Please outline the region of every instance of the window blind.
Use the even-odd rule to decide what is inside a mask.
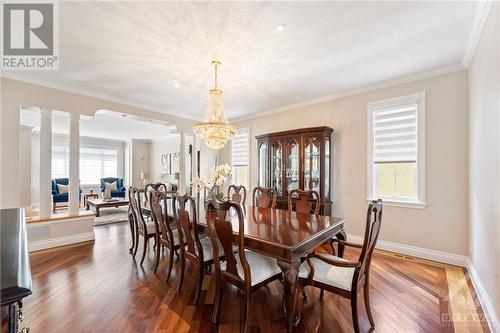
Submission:
[[[80,178],[81,184],[100,184],[100,178],[107,177],[116,177],[118,172],[118,149],[84,148],[80,147]],[[63,143],[55,143],[52,147],[52,178],[65,178],[69,177],[69,147]]]
[[[248,165],[248,145],[249,135],[246,131],[237,134],[231,141],[231,160],[233,166],[243,166]]]
[[[412,103],[401,106],[375,109],[373,112],[373,131],[374,153],[374,163],[417,162],[417,117],[418,103]]]

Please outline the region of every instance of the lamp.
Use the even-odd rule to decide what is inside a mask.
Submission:
[[[140,177],[142,181],[143,179],[143,183],[144,187],[148,182],[149,178],[149,176],[148,172],[141,172]]]
[[[195,125],[194,128],[195,133],[205,140],[206,145],[210,148],[215,149],[223,148],[227,143],[230,140],[234,137],[237,131],[235,126],[229,123],[225,114],[224,107],[223,94],[222,90],[218,89],[217,82],[217,74],[218,67],[221,63],[215,59],[212,63],[214,67],[214,88],[209,91],[209,103],[204,122]]]

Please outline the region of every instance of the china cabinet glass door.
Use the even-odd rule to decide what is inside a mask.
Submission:
[[[278,196],[282,194],[283,190],[283,186],[282,181],[283,181],[282,172],[282,146],[279,141],[275,141],[271,147],[271,185],[275,190]]]
[[[286,157],[285,183],[287,188],[287,192],[290,192],[291,190],[299,188],[299,144],[296,139],[292,139],[288,141],[286,148],[286,152],[285,159]]]
[[[330,153],[331,155],[330,139],[328,136],[325,141],[325,165],[324,163],[325,170],[324,175],[325,173],[324,180],[324,200],[329,200],[330,198],[330,180],[331,160]]]
[[[264,142],[260,144],[258,152],[259,169],[259,173],[258,185],[262,187],[267,187],[268,185],[267,179],[268,171],[268,143]]]
[[[314,190],[320,193],[320,141],[315,137],[309,137],[305,143],[304,148],[304,190]]]

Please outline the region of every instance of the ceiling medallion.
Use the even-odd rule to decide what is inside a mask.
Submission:
[[[212,149],[219,149],[225,147],[228,141],[234,137],[237,131],[236,127],[228,122],[224,109],[223,92],[217,86],[217,75],[218,67],[222,64],[216,60],[211,62],[214,67],[214,88],[209,91],[209,103],[206,115],[204,121],[195,125],[194,130],[196,134],[203,138],[207,146]]]

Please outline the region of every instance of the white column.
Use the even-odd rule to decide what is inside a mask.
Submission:
[[[41,116],[40,131],[40,175],[39,179],[40,183],[39,190],[40,188],[40,217],[50,217],[52,210],[52,192],[51,173],[52,151],[52,110],[42,109],[40,111]]]
[[[198,171],[198,157],[199,143],[198,138],[195,132],[193,130],[192,150],[192,164],[191,166],[193,178],[198,176],[197,169]],[[192,190],[192,195],[195,195],[197,190],[198,189],[194,188]]]
[[[78,214],[80,204],[79,199],[80,194],[79,192],[80,184],[79,175],[80,153],[80,140],[79,127],[80,115],[75,113],[70,113],[70,121],[69,144],[69,201],[68,206],[70,215]]]
[[[186,166],[186,146],[185,133],[181,132],[180,134],[179,165],[179,170],[180,174],[179,181],[178,185],[179,189],[178,191],[180,195],[184,195],[186,192],[186,179],[187,177],[185,164]]]

